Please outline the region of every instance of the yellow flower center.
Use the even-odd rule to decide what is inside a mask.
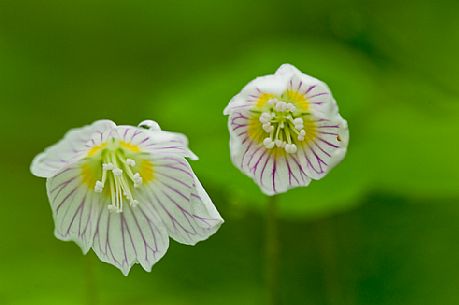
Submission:
[[[142,152],[139,146],[112,138],[106,142],[91,148],[88,153],[86,158],[82,164],[82,172],[83,182],[90,188],[97,192],[108,196],[111,200],[109,210],[119,213],[123,211],[123,206],[126,201],[132,206],[138,205],[138,201],[133,197],[134,189],[140,187],[154,179],[153,163],[148,158],[148,153]]]

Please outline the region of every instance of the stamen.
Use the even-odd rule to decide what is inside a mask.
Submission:
[[[99,193],[102,192],[104,185],[101,181],[97,180],[94,188],[94,191]]]
[[[137,187],[142,184],[143,180],[143,178],[139,175],[141,174],[137,173],[133,175],[134,187]]]
[[[123,171],[119,168],[114,168],[113,171],[112,169],[113,175],[117,176],[121,176],[123,173]]]
[[[119,213],[123,212],[123,207],[126,202],[132,207],[136,207],[140,202],[133,198],[133,189],[139,187],[143,184],[143,177],[138,173],[133,173],[133,170],[136,166],[137,162],[132,158],[126,158],[126,152],[118,147],[116,147],[107,150],[102,153],[102,175],[101,179],[96,181],[94,187],[95,192],[100,193],[103,191],[105,183],[108,183],[111,197],[111,202],[107,207],[110,212]]]
[[[276,103],[274,107],[275,111],[280,112],[284,112],[285,106],[286,108],[286,104],[287,103],[280,101]]]
[[[288,106],[288,110],[293,113],[294,112],[296,111],[296,108],[293,104],[289,103]]]
[[[120,213],[123,211],[119,209],[119,208],[112,204],[110,204],[109,206],[108,204],[108,210],[111,212],[116,213]]]
[[[268,134],[269,133],[274,130],[274,127],[270,124],[272,123],[267,122],[269,123],[265,123],[262,125],[264,132],[265,130]]]
[[[269,149],[273,148],[275,143],[273,142],[271,138],[265,138],[263,142],[264,146]]]
[[[271,149],[275,147],[284,148],[287,153],[296,153],[298,149],[296,142],[299,141],[303,141],[305,137],[303,113],[298,113],[297,108],[294,103],[291,103],[274,98],[267,101],[268,108],[260,115],[259,120],[262,126],[263,131],[267,133],[268,137],[264,138],[263,144],[267,149]]]
[[[103,171],[112,170],[114,169],[114,167],[112,163],[103,163],[102,165]]]
[[[286,152],[292,154],[297,152],[297,146],[294,144],[289,144],[285,145],[285,148]]]
[[[275,104],[277,101],[276,99],[271,99],[266,103],[271,106]]]

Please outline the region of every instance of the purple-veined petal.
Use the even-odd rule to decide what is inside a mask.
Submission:
[[[338,107],[327,85],[319,80],[303,73],[293,66],[285,63],[272,75],[264,76],[253,81],[231,100],[224,113],[229,115],[230,144],[231,158],[234,164],[244,173],[254,179],[264,193],[271,195],[283,192],[291,188],[299,186],[307,186],[312,179],[320,179],[334,166],[345,157],[348,141],[348,134],[347,123],[338,113]],[[260,79],[269,80],[261,83],[265,86],[254,86]]]
[[[253,178],[260,187],[264,193],[271,195],[278,193],[284,192],[291,188],[298,186],[307,186],[310,182],[310,178],[306,173],[304,166],[295,158],[291,155],[286,154],[284,149],[280,148],[267,149],[262,143],[264,134],[256,117],[252,118],[250,112],[238,112],[231,113],[229,121],[229,126],[231,133],[230,146],[232,162],[247,175]]]
[[[166,155],[152,155],[152,161],[155,177],[152,182],[137,190],[142,204],[144,202],[157,212],[167,229],[170,236],[178,242],[186,244],[193,245],[202,240],[206,239],[217,230],[222,221],[203,190],[187,162],[182,156]]]
[[[282,75],[287,78],[288,84],[286,92],[284,92],[284,96],[288,96],[288,99],[294,101],[296,100],[298,104],[306,104],[305,107],[298,107],[305,111],[310,112],[316,115],[327,115],[336,114],[338,110],[335,100],[333,98],[329,88],[325,83],[313,77],[303,73],[293,66],[288,64],[284,64],[276,71],[276,75]]]
[[[238,139],[232,139],[231,144],[233,152],[233,163],[237,166],[247,175],[253,178],[254,180],[267,195],[271,195],[284,192],[291,188],[298,186],[307,186],[310,182],[310,178],[307,174],[303,165],[298,161],[294,155],[287,154],[282,148],[267,149],[263,145],[257,144],[250,147],[250,145],[241,145]]]
[[[117,213],[111,212],[106,208],[102,210],[97,220],[94,238],[93,249],[99,258],[103,261],[114,265],[122,271],[127,276],[133,264],[140,263],[145,270],[149,272],[154,264],[166,253],[169,245],[169,239],[167,231],[157,213],[147,204],[141,203],[133,208],[128,204],[125,205],[122,213]]]
[[[145,151],[154,154],[163,154],[167,155],[169,154],[180,155],[196,161],[198,158],[188,147],[188,141],[185,135],[179,133],[157,130],[150,130],[129,126],[118,126],[117,129],[118,138],[123,141],[132,145],[139,147],[141,151]]]
[[[224,114],[228,115],[234,111],[242,111],[257,107],[260,101],[267,100],[277,95],[281,95],[287,88],[287,80],[284,76],[272,75],[258,77],[243,88],[239,94],[232,98],[230,102],[224,110]]]
[[[106,120],[101,120],[93,123],[93,124],[80,128],[71,130],[56,144],[47,148],[44,152],[36,156],[32,162],[30,169],[33,174],[40,177],[51,177],[70,164],[78,161],[85,157],[91,148],[101,143],[102,138],[107,132],[115,127],[115,125],[112,121]]]
[[[203,187],[196,175],[194,175],[194,189],[191,195],[191,210],[192,214],[195,219],[197,224],[202,230],[200,234],[205,239],[216,232],[224,221],[218,212],[216,208],[211,199]]]
[[[340,115],[335,115],[334,117],[328,118],[317,118],[312,124],[315,126],[309,130],[312,132],[307,132],[304,144],[299,147],[297,154],[298,160],[303,166],[308,175],[314,179],[319,179],[326,175],[329,171],[333,167],[344,158],[347,148],[349,136],[347,123]]]
[[[92,247],[101,260],[116,265],[126,276],[133,264],[140,263],[145,270],[150,271],[152,267],[166,252],[169,244],[169,236],[184,244],[193,244],[207,238],[217,230],[223,221],[184,157],[198,159],[188,148],[187,138],[181,134],[162,131],[154,126],[150,129],[122,126],[117,127],[112,121],[98,121],[92,125],[69,132],[63,140],[40,155],[33,161],[32,170],[34,174],[47,177],[47,188],[55,222],[55,234],[59,239],[75,241],[85,253]]]
[[[92,245],[97,219],[102,209],[108,204],[101,195],[100,193],[96,193],[83,182],[80,163],[77,163],[63,170],[55,176],[47,179],[47,191],[53,213],[55,225],[55,233],[56,237],[62,240],[67,241],[71,240],[76,242],[86,254]]]

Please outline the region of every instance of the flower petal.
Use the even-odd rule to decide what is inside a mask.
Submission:
[[[196,175],[194,175],[194,190],[191,194],[191,208],[193,217],[202,230],[200,235],[203,236],[202,240],[207,238],[216,232],[224,221],[218,212],[215,206],[207,193],[200,182]]]
[[[276,71],[275,75],[281,75],[287,78],[288,86],[286,93],[293,97],[295,99],[302,98],[308,105],[308,110],[314,114],[327,115],[331,114],[335,115],[338,111],[336,103],[332,96],[329,87],[323,82],[311,76],[305,74],[293,66],[288,64],[284,64]]]
[[[52,209],[55,226],[55,233],[56,237],[62,240],[67,241],[71,240],[76,242],[86,254],[92,245],[96,222],[101,210],[107,204],[101,195],[88,188],[83,182],[81,174],[81,167],[79,162],[67,168],[59,173],[55,176],[47,179],[47,190]]]
[[[166,253],[169,245],[169,240],[166,229],[155,211],[145,204],[139,204],[138,206],[132,207],[126,204],[122,213],[115,213],[111,212],[106,208],[102,210],[97,220],[93,248],[98,257],[103,261],[114,265],[120,269],[127,276],[133,264],[139,262],[145,270],[149,272],[154,264]]]
[[[170,236],[178,242],[191,245],[207,238],[217,230],[222,221],[219,217],[208,198],[204,195],[200,185],[187,162],[183,157],[174,155],[152,155],[152,162],[155,173],[155,179],[149,184],[142,188],[138,188],[138,193],[141,199],[141,203],[148,203],[158,214],[167,228]]]
[[[264,76],[258,77],[249,83],[243,88],[239,94],[232,98],[230,102],[224,110],[224,114],[227,115],[234,111],[241,110],[245,110],[256,107],[256,106],[261,100],[270,98],[270,96],[278,96],[282,94],[286,89],[288,84],[287,79],[282,75],[268,75]]]
[[[44,152],[36,156],[32,162],[30,169],[33,174],[40,177],[51,177],[70,164],[83,158],[94,145],[100,144],[99,138],[103,136],[104,132],[115,127],[115,125],[112,121],[106,120],[100,120],[92,124],[81,128],[69,130],[63,139],[56,144],[47,148]]]
[[[298,160],[302,165],[309,176],[314,179],[319,179],[328,173],[331,168],[332,168],[344,158],[347,148],[349,137],[347,122],[339,115],[335,115],[334,117],[325,119],[326,118],[320,118],[315,120],[315,130],[313,136],[308,136],[308,132],[306,135],[306,140],[297,152]]]
[[[261,188],[263,192],[269,195],[284,192],[291,188],[298,186],[307,186],[311,180],[306,173],[305,168],[302,163],[292,156],[285,153],[286,150],[277,148],[268,149],[262,144],[263,134],[259,124],[258,120],[252,118],[250,112],[237,111],[231,114],[229,120],[229,126],[231,133],[230,145],[231,157],[234,165],[242,170],[247,175],[253,178]],[[259,135],[253,130],[259,130]],[[253,124],[256,128],[252,128]]]
[[[129,126],[117,126],[118,138],[130,144],[138,146],[141,150],[156,154],[172,154],[184,156],[193,160],[197,160],[199,158],[187,147],[188,143],[187,137],[183,134],[172,132],[157,130],[150,130]]]

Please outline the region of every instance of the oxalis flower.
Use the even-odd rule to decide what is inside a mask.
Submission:
[[[256,78],[243,88],[241,92],[232,98],[224,113],[229,116],[230,144],[232,162],[243,172],[254,179],[264,193],[271,195],[284,192],[291,188],[308,185],[312,179],[320,179],[334,166],[344,158],[347,148],[349,135],[346,121],[339,115],[337,105],[327,85],[320,81],[303,73],[293,66],[285,63],[274,74]]]
[[[143,121],[138,127],[126,126],[117,126],[110,120],[101,120],[82,128],[69,131],[62,140],[34,158],[30,169],[34,175],[47,178],[46,188],[53,213],[56,237],[66,241],[71,240],[76,242],[86,254],[91,247],[101,260],[116,265],[126,276],[133,264],[138,263],[147,271],[165,254],[169,245],[169,236],[181,243],[193,245],[215,233],[223,221],[212,202],[185,158],[198,159],[187,147],[187,140],[185,136],[176,133],[161,131],[157,123],[153,121]]]

